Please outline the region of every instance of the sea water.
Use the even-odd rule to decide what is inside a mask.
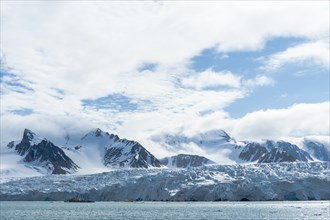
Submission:
[[[164,219],[168,220],[173,219],[181,219],[185,220],[196,219],[215,220],[228,219],[241,220],[274,219],[281,219],[300,220],[305,219],[309,220],[326,219],[330,219],[330,201],[315,201],[291,202],[287,201],[275,202],[106,202],[84,203],[50,202],[14,202],[0,201],[0,220],[13,219],[17,220],[21,219],[46,220],[51,219],[58,220],[71,219],[69,220],[80,219],[132,219],[136,220],[143,219]]]

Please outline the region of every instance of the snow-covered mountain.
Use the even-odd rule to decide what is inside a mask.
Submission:
[[[87,174],[105,172],[115,168],[140,168],[161,167],[163,166],[158,159],[137,142],[124,139],[120,139],[117,135],[107,133],[99,129],[94,129],[80,138],[72,138],[66,137],[66,142],[63,146],[59,146],[46,139],[39,136],[30,130],[25,128],[22,141],[12,141],[6,146],[1,146],[1,162],[0,173],[2,177],[14,177],[35,176],[47,174],[68,174],[72,173],[81,174]]]
[[[166,135],[163,137],[153,137],[153,140],[161,143],[169,149],[176,148],[182,148],[182,145],[186,144],[193,143],[204,148],[215,148],[227,147],[225,146],[236,144],[236,141],[229,136],[225,131],[221,130],[212,130],[204,133],[200,133],[193,136],[179,135]]]
[[[212,165],[186,169],[120,169],[98,174],[80,176],[76,175],[56,175],[44,177],[36,177],[10,180],[1,184],[0,191],[0,200],[54,200],[61,201],[79,196],[90,200],[103,201],[138,201],[142,200],[151,201],[190,201],[263,200],[330,200],[329,181],[329,166],[327,162],[294,162],[292,163],[276,163],[240,165]]]
[[[330,149],[329,144],[323,143],[319,141],[314,140],[304,139],[303,144],[304,149],[312,156],[318,160],[323,161],[330,161]]]
[[[72,144],[68,141],[66,149],[71,151],[70,155],[78,161],[79,160],[83,161],[87,159],[88,155],[94,155],[92,157],[93,161],[88,160],[92,163],[97,161],[107,167],[116,168],[121,167],[134,168],[138,168],[161,167],[162,165],[157,158],[148,151],[140,144],[138,142],[125,139],[121,139],[116,135],[105,132],[98,128],[91,131],[85,135],[79,140],[71,140]]]
[[[94,200],[131,201],[147,200],[168,201],[207,201],[230,200],[312,200],[330,200],[329,183],[329,162],[313,162],[322,160],[329,161],[329,145],[313,140],[306,139],[300,147],[289,142],[281,141],[245,142],[237,142],[222,130],[206,132],[192,136],[170,135],[153,139],[168,149],[175,149],[183,151],[189,146],[198,147],[207,153],[219,152],[236,165],[211,165],[212,161],[204,157],[182,154],[161,160],[168,168],[164,167],[158,159],[137,142],[124,139],[99,129],[95,129],[78,138],[71,138],[67,135],[65,144],[57,146],[48,140],[37,135],[26,128],[21,141],[10,142],[7,146],[1,147],[0,192],[0,200],[63,200],[78,196]],[[76,175],[52,175],[37,177],[43,174],[71,174]],[[136,169],[113,169],[122,167]],[[186,169],[169,169],[174,167]]]
[[[165,167],[162,163],[139,143],[131,140],[123,139],[114,134],[110,134],[99,129],[94,129],[86,134],[77,135],[73,138],[68,135],[65,138],[65,143],[59,145],[37,135],[26,128],[21,141],[10,142],[7,146],[1,146],[1,161],[0,174],[4,177],[10,177],[33,176],[48,174],[66,174],[70,173],[81,174],[89,174],[107,172],[115,168],[142,168]],[[152,141],[162,146],[170,152],[175,153],[181,153],[180,155],[163,159],[162,162],[167,166],[171,168],[183,168],[200,166],[211,163],[215,161],[220,164],[268,163],[291,162],[329,161],[329,145],[315,140],[305,139],[300,147],[289,142],[281,141],[245,142],[238,142],[222,130],[213,130],[191,136],[181,135],[166,135],[153,137]],[[190,149],[197,149],[205,155],[209,155],[212,161],[208,159],[198,156],[187,155]],[[221,159],[217,159],[219,154]]]
[[[200,156],[196,155],[183,154],[179,154],[179,155],[168,157],[167,157],[160,159],[160,162],[170,168],[182,168],[197,167],[206,165],[211,164],[216,164],[213,161],[205,157]]]
[[[297,146],[285,141],[272,141],[268,140],[262,143],[252,142],[248,143],[243,147],[239,157],[243,160],[251,162],[265,163],[278,162],[289,162],[302,161],[304,162],[313,161],[312,157],[305,151],[301,149]]]
[[[213,155],[223,155],[220,161],[215,158],[210,158],[217,162],[221,161],[222,164],[229,164],[244,163],[244,161],[239,158],[240,148],[246,144],[238,142],[231,138],[225,131],[218,129],[220,130],[212,130],[207,132],[201,133],[192,136],[182,135],[184,134],[176,135],[169,134],[152,136],[151,140],[165,148],[167,150],[174,153],[179,151],[180,152],[186,152],[190,154],[189,149],[194,148],[200,148],[208,154]]]
[[[63,174],[74,173],[80,167],[72,161],[65,153],[61,148],[55,145],[47,139],[40,137],[27,128],[24,131],[22,140],[17,144],[13,141],[6,146],[14,150],[22,157],[21,162],[25,163],[27,166],[42,172],[53,174]]]
[[[283,141],[274,141],[268,140],[260,142],[238,142],[233,138],[228,135],[224,130],[213,130],[207,132],[198,134],[193,136],[177,135],[164,135],[164,137],[154,137],[153,140],[170,151],[177,149],[185,150],[187,146],[196,146],[210,154],[224,155],[221,159],[221,163],[230,164],[252,162],[260,163],[283,162],[288,162],[301,161],[305,162],[314,160],[312,156],[302,148],[300,148],[296,145]],[[308,149],[314,148],[312,152],[316,154],[316,159],[324,161],[327,157],[320,157],[326,153],[325,149],[320,145],[313,142],[313,147],[310,142]]]

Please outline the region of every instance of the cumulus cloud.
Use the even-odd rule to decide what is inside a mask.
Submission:
[[[327,136],[329,140],[330,130],[329,132],[330,122],[330,118],[329,114],[330,110],[330,102],[324,102],[311,104],[305,103],[295,104],[287,108],[277,109],[270,109],[252,112],[241,118],[235,119],[230,118],[225,112],[218,111],[204,116],[195,116],[193,121],[188,120],[182,123],[180,127],[174,125],[156,130],[152,133],[152,137],[157,139],[158,138],[164,137],[168,134],[177,135],[182,135],[190,137],[200,133],[212,130],[221,129],[225,130],[232,137],[239,141],[259,141],[268,139],[279,140],[292,140],[292,138],[301,137],[308,137],[320,135]]]
[[[324,103],[306,104],[296,104],[284,109],[271,109],[253,112],[248,114],[240,119],[233,121],[233,126],[229,129],[233,135],[241,140],[247,140],[252,139],[256,140],[267,139],[280,139],[284,137],[293,136],[301,137],[311,135],[330,135],[329,131],[330,123],[329,113],[330,111],[330,102],[322,102]]]
[[[59,115],[51,117],[49,115],[45,115],[36,113],[28,115],[19,115],[10,113],[12,114],[6,114],[1,116],[1,121],[2,125],[1,130],[1,146],[8,144],[9,141],[16,140],[20,140],[23,135],[23,130],[26,128],[32,129],[34,131],[38,134],[56,143],[61,144],[63,143],[65,135],[69,133],[72,135],[87,132],[88,129],[95,124],[86,118],[78,117],[78,118],[74,115],[64,116],[66,115]],[[99,125],[104,128],[104,125]]]
[[[275,81],[271,78],[268,76],[263,75],[259,75],[257,76],[253,79],[246,80],[243,84],[249,88],[251,88],[259,86],[267,86],[274,85]]]
[[[284,51],[271,55],[266,61],[266,66],[263,68],[269,71],[273,71],[280,68],[286,64],[295,63],[311,63],[315,65],[319,65],[325,68],[329,69],[330,51],[330,47],[329,42],[323,41],[317,41],[315,42],[311,42],[297,45],[293,47],[288,48]]]
[[[208,69],[200,73],[192,74],[191,76],[182,79],[181,83],[184,87],[191,88],[199,90],[210,89],[221,89],[221,87],[228,87],[239,88],[240,86],[240,77],[236,75],[235,75],[228,71],[222,72],[215,72],[211,70],[213,69]]]
[[[134,93],[131,88],[125,85],[130,77],[129,73],[146,62],[156,63],[160,66],[169,66],[182,65],[204,49],[217,45],[219,51],[253,50],[260,49],[268,38],[279,36],[292,36],[314,38],[327,35],[328,21],[327,2],[312,3],[308,2],[301,3],[295,2],[284,3],[278,2],[266,3],[258,2],[254,4],[248,3],[204,2],[137,2],[131,3],[121,2],[3,2],[1,9],[2,26],[1,39],[1,49],[5,57],[6,65],[12,67],[16,74],[29,81],[35,83],[38,88],[58,88],[78,98],[98,98],[114,92],[121,92]],[[146,88],[155,83],[146,80]],[[157,86],[152,92],[160,91]],[[157,82],[163,81],[162,77]]]
[[[87,127],[100,127],[128,138],[147,143],[147,136],[156,130],[165,127],[182,127],[193,128],[192,132],[212,127],[231,128],[230,124],[236,122],[227,118],[223,108],[248,95],[247,88],[252,89],[257,86],[272,85],[272,80],[263,75],[244,81],[240,74],[229,70],[217,71],[208,70],[198,73],[190,68],[191,59],[207,48],[214,48],[221,53],[261,50],[268,39],[279,37],[300,37],[316,43],[329,35],[328,26],[328,2],[215,2],[141,2],[61,1],[41,2],[7,1],[1,3],[1,65],[6,67],[7,74],[1,73],[1,140],[10,140],[25,127],[29,127],[46,136],[54,134],[51,130],[57,131],[60,135],[66,130],[79,131]],[[94,100],[114,94],[120,94],[129,100],[143,107],[131,112],[122,112],[111,109],[99,109],[83,105],[83,100]],[[21,109],[31,109],[31,114],[22,116],[14,113]],[[148,70],[141,70],[141,65],[153,63],[154,67]],[[277,60],[286,60],[278,56]]]

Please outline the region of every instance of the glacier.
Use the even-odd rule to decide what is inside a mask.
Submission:
[[[143,169],[139,168],[115,170],[98,174],[82,175],[69,174],[65,175],[54,175],[39,177],[17,178],[1,178],[0,200],[34,200],[61,201],[78,196],[97,201],[233,201],[248,200],[252,201],[277,200],[330,200],[330,194],[330,166],[329,162],[289,162],[278,163],[234,165],[210,165],[185,169],[177,169],[159,168]]]

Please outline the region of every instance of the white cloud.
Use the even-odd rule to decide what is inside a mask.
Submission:
[[[38,134],[56,143],[62,144],[65,136],[69,131],[72,136],[80,132],[86,132],[91,127],[95,127],[95,123],[94,123],[86,118],[76,116],[72,114],[67,116],[63,115],[52,116],[41,114],[34,113],[34,114],[23,116],[15,114],[7,114],[1,116],[1,146],[8,144],[9,141],[16,140],[20,140],[23,135],[23,130],[26,128],[32,129],[34,131]],[[100,126],[104,128],[104,125],[100,125]]]
[[[180,127],[173,125],[169,127],[160,129],[154,131],[153,135],[156,136],[168,134],[181,134],[189,136],[192,136],[199,133],[217,129],[223,129],[231,136],[240,141],[248,140],[253,141],[258,141],[266,139],[272,139],[277,140],[295,137],[299,137],[321,135],[330,136],[330,118],[329,114],[330,110],[330,102],[324,102],[322,103],[306,104],[308,103],[295,104],[287,108],[279,109],[269,109],[252,112],[241,118],[235,119],[230,118],[226,112],[219,111],[203,116],[193,116],[194,120],[187,120],[180,124]]]
[[[64,90],[66,94],[73,95],[79,99],[86,98],[97,98],[113,92],[122,92],[135,93],[124,84],[130,76],[124,73],[133,71],[144,62],[152,62],[164,66],[184,65],[192,56],[196,55],[204,49],[218,45],[218,49],[222,51],[249,50],[260,49],[269,37],[284,36],[308,37],[312,39],[328,35],[328,18],[327,2],[274,2],[270,3],[214,2],[136,2],[132,3],[120,2],[2,2],[1,12],[1,47],[7,65],[14,68],[17,74],[26,80],[33,82],[40,88],[58,88]],[[159,88],[155,88],[152,92],[157,92]],[[146,81],[146,85],[153,84]]]
[[[149,146],[151,151],[156,153],[159,157],[172,155],[179,152],[173,152],[173,149],[165,149],[156,142],[151,141],[151,139],[155,140],[164,138],[167,134],[176,135],[181,135],[190,137],[200,133],[212,130],[221,129],[225,130],[229,135],[239,141],[259,141],[267,139],[293,141],[292,143],[301,143],[294,140],[302,141],[302,137],[311,137],[318,136],[329,140],[330,130],[329,131],[330,123],[330,102],[322,102],[324,103],[306,104],[297,104],[281,109],[271,109],[252,112],[241,118],[237,119],[230,118],[227,113],[220,111],[214,112],[204,116],[198,115],[187,117],[183,121],[181,117],[176,121],[179,122],[180,126],[173,124],[166,126],[168,127],[160,126],[157,128],[150,130],[151,136],[145,136],[145,146]],[[187,147],[178,149],[180,153],[197,153],[212,159],[220,163],[230,164],[231,162],[224,156],[224,152],[216,151],[206,151],[195,145],[187,145]]]
[[[252,88],[258,86],[267,86],[274,85],[275,81],[271,78],[267,76],[263,75],[259,75],[257,76],[253,79],[251,79],[244,81],[244,85],[250,88]]]
[[[323,41],[318,41],[312,42],[302,44],[289,48],[284,51],[271,55],[267,61],[266,60],[266,65],[264,69],[272,71],[277,69],[287,64],[292,63],[310,63],[322,66],[323,67],[329,69],[330,51],[330,47],[329,42]]]
[[[212,89],[219,90],[221,86],[228,87],[239,88],[240,86],[240,78],[242,78],[236,75],[235,75],[228,71],[222,72],[215,72],[211,70],[213,69],[208,69],[204,71],[204,72],[192,74],[191,75],[187,77],[182,79],[181,83],[184,87],[189,88],[198,89],[196,90]]]
[[[86,127],[100,127],[128,138],[146,141],[145,137],[152,132],[163,127],[191,127],[195,131],[212,127],[230,128],[231,120],[227,119],[223,108],[248,94],[245,87],[272,85],[272,80],[262,75],[245,83],[237,73],[208,71],[197,73],[190,69],[191,59],[205,49],[213,47],[222,52],[257,50],[262,48],[267,39],[278,37],[303,37],[315,43],[329,35],[328,24],[328,2],[188,2],[92,2],[71,1],[33,2],[7,2],[1,1],[1,60],[19,82],[27,88],[8,84],[13,78],[1,79],[1,140],[10,139],[25,127],[30,127],[38,132],[47,131],[50,135],[57,131],[62,135],[63,130],[82,130]],[[111,110],[87,108],[83,106],[81,101],[85,99],[96,99],[115,93],[122,94],[134,101],[149,100],[142,112],[115,112]],[[23,116],[14,115],[11,111],[26,108],[34,110],[31,115]],[[154,63],[157,67],[152,71],[136,71],[145,63]],[[207,90],[203,88],[226,85],[231,89]],[[180,81],[187,86],[195,89],[180,87]]]
[[[265,139],[279,139],[290,136],[297,136],[299,137],[311,135],[330,135],[329,126],[330,128],[330,117],[329,119],[330,106],[330,102],[322,102],[324,103],[306,104],[296,104],[284,109],[272,109],[254,112],[248,114],[240,119],[233,121],[232,128],[229,128],[233,136],[238,138],[241,140],[247,140],[252,139],[256,140]]]

